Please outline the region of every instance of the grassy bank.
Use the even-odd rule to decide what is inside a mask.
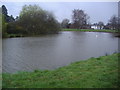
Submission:
[[[117,32],[119,31],[113,30],[100,30],[88,29],[61,29],[64,31],[77,31],[90,32]]]
[[[3,74],[3,88],[117,88],[118,86],[118,56],[120,56],[120,54],[111,54],[113,55],[106,56],[102,56],[98,58],[91,58],[87,60],[83,61],[79,61],[71,64],[67,66],[59,68],[55,70],[50,70],[40,71],[36,70],[33,72],[20,72],[16,74]]]

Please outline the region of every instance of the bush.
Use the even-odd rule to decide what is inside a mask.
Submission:
[[[34,34],[32,35],[41,34],[45,34],[54,33],[58,33],[59,30],[60,32],[60,26],[56,19],[55,19],[53,14],[40,8],[39,6],[35,5],[32,6],[32,5],[27,6],[26,4],[24,7],[23,5],[23,8],[20,14],[19,20],[17,21],[19,21],[19,25],[29,34]]]
[[[7,33],[10,34],[27,34],[27,32],[20,26],[14,23],[17,23],[15,22],[11,22],[13,23],[9,23],[7,26]]]

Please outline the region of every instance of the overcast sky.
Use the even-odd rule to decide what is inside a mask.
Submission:
[[[31,4],[33,5],[36,4],[38,5],[45,10],[47,10],[53,12],[57,20],[60,22],[65,18],[67,18],[71,20],[72,16],[72,10],[77,9],[81,9],[85,11],[85,13],[87,13],[90,17],[90,22],[92,23],[96,23],[100,21],[102,21],[106,24],[110,18],[111,16],[116,15],[117,17],[118,13],[118,3],[116,2],[2,2],[1,4],[0,2],[0,6],[3,5],[5,5],[8,11],[9,16],[10,15],[13,15],[14,17],[19,16],[20,11],[22,10],[22,6],[26,4],[28,5]]]

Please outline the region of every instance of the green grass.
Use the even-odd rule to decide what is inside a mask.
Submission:
[[[102,56],[98,58],[91,58],[87,60],[83,61],[79,61],[71,64],[67,66],[62,67],[55,70],[36,70],[33,72],[19,72],[15,74],[11,74],[5,73],[3,75],[3,88],[118,88],[118,55],[120,56],[120,54],[112,54],[113,55],[106,56]]]
[[[104,30],[99,30],[87,29],[62,29],[62,31],[77,31],[90,32],[119,32],[115,30],[106,30],[102,29]]]

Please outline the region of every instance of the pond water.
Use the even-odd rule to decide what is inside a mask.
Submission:
[[[11,38],[3,39],[3,52],[2,54],[3,58],[2,65],[3,72],[16,73],[14,72],[23,71],[33,71],[37,69],[44,70],[49,69],[56,69],[56,68],[64,66],[76,61],[83,60],[87,59],[91,57],[96,57],[103,56],[107,54],[111,54],[115,52],[118,52],[118,38],[113,36],[115,35],[111,33],[95,32],[89,32],[69,31],[64,31],[60,33],[53,35],[48,35],[36,37],[31,37],[15,38]]]

